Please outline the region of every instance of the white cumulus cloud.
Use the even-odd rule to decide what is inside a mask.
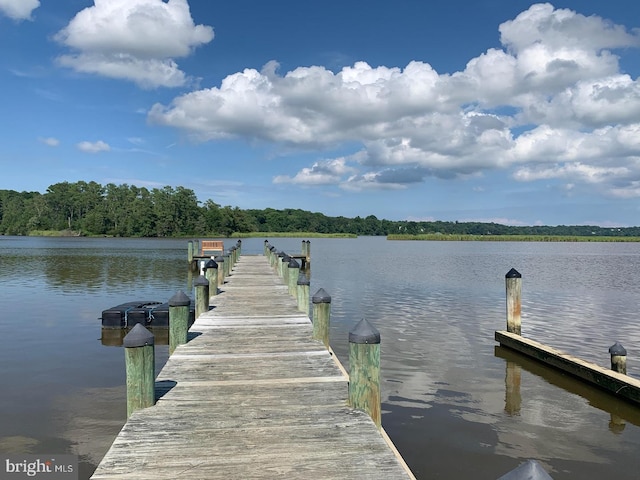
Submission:
[[[219,85],[180,95],[168,104],[155,104],[147,114],[150,122],[183,130],[196,142],[230,138],[265,141],[291,149],[331,149],[348,145],[355,154],[322,160],[290,174],[276,176],[273,181],[308,185],[333,184],[352,189],[403,188],[431,176],[445,179],[480,175],[490,169],[507,169],[520,182],[547,179],[570,180],[597,187],[602,193],[621,196],[626,187],[635,192],[640,174],[640,153],[636,133],[640,128],[640,82],[621,71],[618,54],[640,46],[639,29],[630,30],[605,19],[542,3],[534,5],[498,27],[502,48],[490,49],[469,60],[464,70],[441,75],[426,62],[412,61],[403,67],[375,66],[360,61],[334,72],[322,66],[304,66],[281,74],[273,61],[260,70],[250,69],[228,75]],[[330,170],[332,160],[344,170]]]
[[[33,11],[40,6],[39,0],[0,0],[0,12],[10,18],[17,21],[24,20],[29,20]]]
[[[132,81],[144,88],[165,87],[175,87],[184,85],[190,80],[178,66],[175,59],[189,56],[194,49],[211,41],[214,35],[211,26],[194,25],[187,0],[95,0],[94,5],[78,12],[65,28],[56,34],[55,39],[71,49],[72,53],[60,56],[58,60],[61,65],[83,72]]]
[[[48,137],[44,138],[39,138],[39,141],[44,144],[48,146],[54,147],[59,146],[60,142],[57,138],[51,137]]]
[[[78,149],[84,152],[89,153],[97,153],[105,151],[110,151],[111,147],[108,144],[101,140],[95,142],[83,141],[76,145]]]

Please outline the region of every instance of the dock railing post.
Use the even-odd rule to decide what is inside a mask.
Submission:
[[[307,265],[309,265],[311,257],[310,244],[311,243],[310,240],[307,240],[306,242],[306,246],[305,253]]]
[[[296,298],[297,298],[297,283],[300,271],[300,266],[298,262],[292,257],[291,257],[288,264],[288,290],[289,294]]]
[[[313,327],[313,332],[312,336],[314,339],[321,340],[328,349],[330,345],[329,335],[330,329],[330,319],[331,297],[324,289],[320,288],[312,297],[313,309],[312,317]]]
[[[239,259],[239,257],[242,253],[241,254],[242,248],[242,240],[240,239],[238,239],[237,243],[236,241],[237,252],[237,256]]]
[[[611,356],[611,369],[619,373],[627,375],[627,366],[626,362],[627,350],[618,342],[614,342],[616,343],[609,348],[609,352]]]
[[[154,405],[155,401],[155,350],[153,334],[141,324],[136,324],[124,338],[123,343],[125,351],[126,384],[127,388],[127,417],[131,415],[134,411]]]
[[[209,282],[205,276],[201,275],[194,281],[195,293],[195,319],[199,318],[203,313],[209,311]]]
[[[169,299],[169,353],[172,354],[178,345],[185,344],[187,339],[190,299],[184,292],[180,291]]]
[[[209,295],[214,296],[218,294],[217,288],[218,286],[218,264],[211,258],[205,265],[205,277],[209,283]]]
[[[310,282],[308,278],[304,272],[300,271],[298,276],[296,292],[298,309],[303,312],[309,317],[309,294]]]
[[[521,309],[522,281],[521,274],[513,268],[505,275],[506,287],[506,305],[507,327],[507,331],[521,336]]]
[[[377,427],[381,428],[381,402],[380,379],[380,334],[366,319],[362,319],[349,333],[349,402],[351,407],[364,411],[369,414]]]

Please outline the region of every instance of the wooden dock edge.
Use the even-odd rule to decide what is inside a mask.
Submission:
[[[554,367],[599,387],[632,402],[640,404],[640,380],[605,368],[598,365],[578,358],[540,343],[506,331],[495,331],[495,340],[504,346],[526,355],[550,366]]]
[[[415,476],[397,448],[383,427],[381,427],[380,432],[383,439],[395,456],[400,464],[407,474],[410,480],[417,480]],[[329,345],[328,350],[332,358],[344,376],[348,380],[349,378],[349,374],[340,361],[338,357]]]

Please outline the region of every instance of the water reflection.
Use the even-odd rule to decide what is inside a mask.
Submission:
[[[495,346],[495,356],[504,359],[506,372],[505,381],[505,411],[510,412],[514,401],[518,403],[518,413],[522,402],[520,393],[521,381],[520,368],[542,379],[547,383],[561,388],[586,400],[590,406],[609,414],[610,418],[608,428],[612,433],[619,434],[624,430],[626,423],[630,423],[640,427],[640,410],[636,405],[619,398],[607,392],[590,385],[558,370],[545,365],[517,352],[501,346]],[[517,369],[518,375],[513,375]]]

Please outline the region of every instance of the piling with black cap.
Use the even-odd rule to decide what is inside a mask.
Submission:
[[[349,364],[350,368],[349,379],[349,402],[352,407],[367,412],[379,429],[381,426],[381,402],[380,379],[380,333],[366,319],[362,319],[349,333]]]
[[[619,373],[627,375],[627,364],[626,360],[627,352],[625,348],[617,341],[609,348],[609,352],[611,356],[611,369]]]
[[[291,257],[289,261],[288,268],[289,266],[288,273],[288,288],[289,294],[296,298],[297,298],[297,283],[300,272],[300,266],[298,262],[292,257]]]
[[[317,340],[321,340],[328,349],[330,344],[329,337],[330,321],[331,297],[324,289],[320,288],[312,297],[313,309],[312,317],[313,327],[313,338]]]
[[[242,246],[242,240],[240,239],[239,238],[237,242],[236,243],[237,255],[238,259],[241,254]]]
[[[172,354],[176,347],[187,342],[188,323],[189,313],[190,299],[183,291],[179,291],[169,299],[169,353]]]
[[[208,281],[209,285],[209,295],[214,297],[218,293],[217,289],[218,285],[218,264],[214,261],[213,257],[205,263],[205,277]]]
[[[277,252],[277,259],[276,268],[278,275],[282,278],[284,278],[283,269],[284,269],[283,264],[284,266],[284,258],[286,254],[282,251]]]
[[[201,275],[194,281],[195,295],[195,319],[199,318],[203,313],[209,311],[209,281],[205,276]]]
[[[217,255],[214,260],[217,263],[218,267],[218,286],[222,286],[224,283],[224,277],[225,279],[224,270],[224,266],[225,260],[223,256]]]
[[[522,281],[521,274],[513,268],[505,275],[506,289],[506,305],[507,327],[507,331],[521,336],[521,307]]]
[[[303,312],[309,317],[309,294],[310,282],[307,276],[304,272],[300,271],[298,276],[296,292],[297,296],[297,301],[298,309]]]
[[[229,250],[227,250],[227,252],[223,254],[224,262],[223,267],[224,265],[224,277],[227,278],[230,274],[232,267],[231,263]]]
[[[141,324],[136,324],[124,338],[123,343],[125,354],[125,359],[127,394],[127,416],[131,415],[134,411],[154,405],[155,401],[155,350],[153,334]]]

